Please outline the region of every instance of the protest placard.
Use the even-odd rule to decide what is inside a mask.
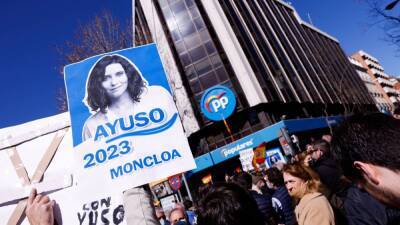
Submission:
[[[281,151],[279,148],[275,148],[266,151],[266,163],[268,168],[273,166],[277,163],[280,162],[285,164],[286,162],[286,160]]]
[[[112,225],[126,225],[127,213],[123,206],[123,198],[122,194],[114,196],[92,197],[92,192],[86,193],[87,199],[82,202],[76,195],[77,187],[71,174],[73,161],[72,135],[69,125],[69,115],[64,113],[58,115],[33,121],[16,126],[0,129],[0,175],[3,179],[0,183],[0,224],[15,225],[30,225],[24,214],[26,203],[26,199],[33,187],[37,189],[38,194],[46,195],[56,202],[54,209],[54,217],[58,225],[68,224],[91,225],[107,224]]]
[[[95,192],[99,197],[122,193],[125,190],[195,168],[195,163],[175,105],[169,87],[155,44],[117,51],[92,57],[77,63],[66,66],[64,72],[72,125],[75,161],[75,174],[80,193]]]
[[[242,166],[242,169],[247,172],[253,170],[254,168],[252,164],[254,155],[254,152],[252,148],[250,148],[242,150],[239,152],[240,156],[239,158]]]

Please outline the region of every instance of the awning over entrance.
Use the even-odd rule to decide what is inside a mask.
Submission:
[[[192,174],[201,171],[239,155],[239,152],[245,149],[254,148],[263,142],[269,142],[278,139],[279,133],[282,128],[286,128],[289,134],[323,128],[335,125],[344,118],[341,116],[336,116],[334,117],[329,117],[311,118],[299,119],[283,120],[277,123],[267,127],[254,133],[242,138],[229,144],[197,157],[195,160],[197,168],[189,172]]]

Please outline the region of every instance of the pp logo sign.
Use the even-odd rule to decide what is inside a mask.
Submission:
[[[228,104],[229,102],[228,98],[225,96],[226,92],[222,92],[221,94],[217,96],[213,96],[208,99],[207,100],[205,104],[206,110],[211,113],[212,112],[217,112],[220,110],[224,110]]]
[[[201,101],[201,109],[205,117],[209,119],[214,121],[218,121],[223,120],[229,117],[233,112],[236,106],[236,99],[234,94],[229,88],[222,86],[218,85],[206,90],[203,95]]]

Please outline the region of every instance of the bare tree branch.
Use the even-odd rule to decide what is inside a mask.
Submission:
[[[85,24],[79,26],[75,35],[74,40],[66,41],[64,45],[56,47],[56,50],[63,60],[62,65],[60,68],[60,74],[63,75],[63,67],[68,64],[80,61],[91,56],[113,51],[130,47],[132,47],[132,25],[130,20],[122,25],[119,20],[106,11],[105,11],[100,14],[95,16],[92,20]],[[59,102],[59,110],[64,111],[68,110],[66,101],[65,90],[60,90],[56,100]]]
[[[371,25],[374,26],[379,25],[384,31],[386,36],[385,40],[392,44],[396,47],[398,52],[400,52],[400,13],[394,10],[400,7],[395,8],[395,6],[399,4],[399,0],[393,1],[385,7],[380,0],[366,0],[371,10],[371,14],[374,19],[374,23]]]

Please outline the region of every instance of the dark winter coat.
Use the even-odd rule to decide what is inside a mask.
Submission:
[[[274,211],[272,207],[272,204],[271,197],[267,195],[260,194],[253,190],[249,190],[250,194],[256,202],[259,209],[264,219],[264,221],[269,221],[274,215]]]
[[[272,204],[275,211],[279,219],[278,222],[279,224],[292,225],[296,224],[296,222],[292,200],[288,193],[287,189],[284,187],[280,187],[273,193],[272,198]]]
[[[344,202],[344,206],[348,222],[349,225],[385,225],[389,222],[386,214],[386,210],[385,206],[380,203],[372,197],[366,192],[361,190],[356,187],[352,186],[347,191],[347,197]]]
[[[341,189],[344,189],[341,179],[342,174],[341,171],[335,161],[331,158],[324,157],[320,159],[311,167],[319,174],[321,181],[331,192],[336,193],[341,191]]]

